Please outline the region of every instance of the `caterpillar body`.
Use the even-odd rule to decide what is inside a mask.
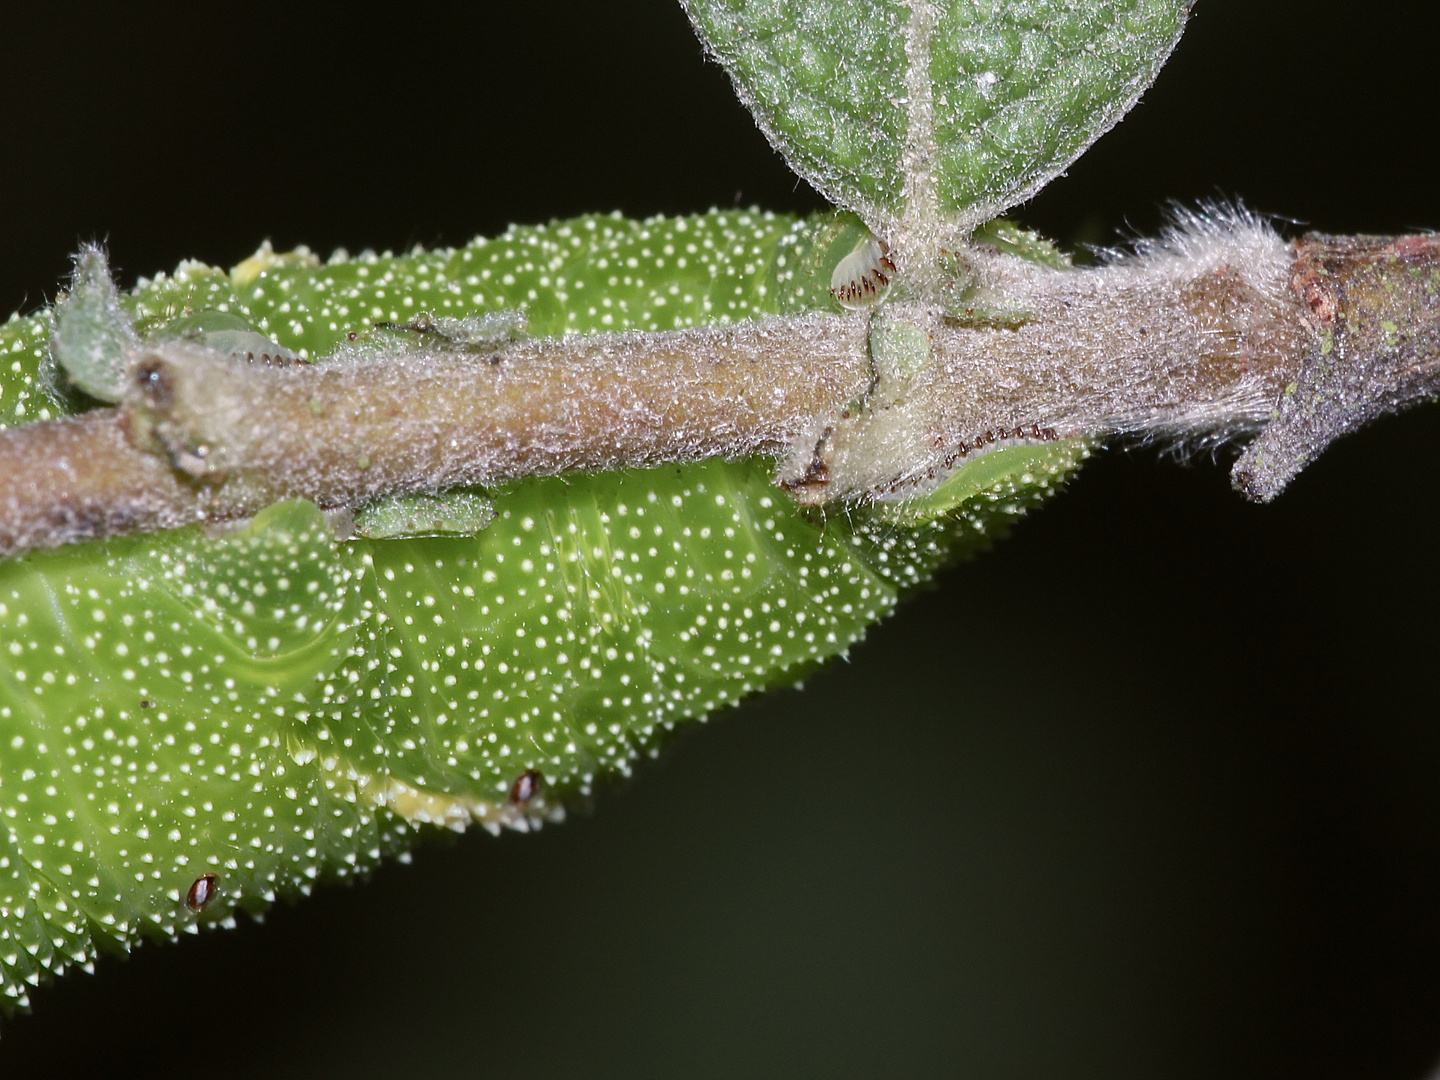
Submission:
[[[419,824],[534,827],[654,749],[664,733],[845,651],[910,588],[991,536],[1071,471],[1085,450],[1065,442],[1003,447],[964,466],[940,489],[903,512],[806,513],[774,485],[769,461],[719,462],[518,482],[488,491],[468,533],[393,539],[393,529],[339,539],[326,516],[308,502],[274,504],[237,532],[215,538],[193,529],[41,552],[0,563],[0,1005],[23,1006],[40,978],[147,936],[172,937],[366,869],[413,842]],[[302,360],[411,324],[518,311],[536,336],[713,324],[830,305],[832,271],[867,235],[852,217],[714,213],[640,222],[596,216],[519,229],[453,250],[332,258],[262,251],[230,272],[192,263],[140,285],[124,301],[142,335],[218,311]],[[0,326],[0,405],[9,424],[48,418],[75,406],[51,372],[49,310]]]

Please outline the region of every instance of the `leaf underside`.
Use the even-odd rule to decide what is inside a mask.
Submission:
[[[953,231],[967,231],[1037,192],[1125,114],[1155,77],[1180,36],[1191,0],[913,0],[681,0],[704,44],[726,69],[764,133],[794,169],[836,205],[857,212],[878,235],[886,236],[906,217],[937,215]]]

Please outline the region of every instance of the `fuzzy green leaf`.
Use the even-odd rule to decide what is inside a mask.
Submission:
[[[681,0],[702,39],[731,75],[741,99],[794,169],[836,204],[856,211],[878,235],[891,236],[903,220],[939,220],[949,231],[966,231],[1032,195],[1076,158],[1135,103],[1177,43],[1191,0],[912,0]]]

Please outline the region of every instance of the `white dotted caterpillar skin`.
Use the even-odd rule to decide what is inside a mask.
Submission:
[[[889,255],[888,246],[881,240],[871,235],[836,265],[831,277],[830,292],[835,301],[846,309],[860,310],[876,307],[884,297],[897,270]]]
[[[275,504],[242,529],[212,539],[193,529],[33,553],[0,563],[0,1009],[23,1007],[40,979],[146,937],[172,937],[356,873],[413,844],[418,824],[536,827],[606,776],[625,775],[678,723],[710,713],[845,651],[910,588],[999,529],[1074,466],[1077,448],[1057,443],[1000,449],[963,468],[910,516],[807,515],[773,485],[769,461],[713,462],[632,472],[531,480],[480,493],[463,529],[449,528],[454,507],[429,508],[425,520],[444,518],[435,536],[398,538],[406,524],[338,540],[333,524],[309,502]],[[520,229],[456,249],[331,260],[263,253],[230,273],[195,264],[143,284],[123,302],[141,335],[208,313],[226,313],[302,360],[406,326],[521,311],[532,335],[707,325],[802,309],[831,309],[830,272],[865,236],[854,220],[834,215],[803,221],[754,212],[639,221],[597,216]],[[46,311],[0,325],[0,401],[11,424],[49,418],[66,408],[37,382],[54,321]]]

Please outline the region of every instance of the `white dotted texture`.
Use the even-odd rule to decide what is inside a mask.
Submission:
[[[478,535],[336,542],[320,512],[306,502],[275,505],[240,532],[213,538],[192,530],[30,554],[0,566],[0,1006],[22,1005],[40,976],[93,960],[97,940],[126,947],[144,935],[173,936],[310,888],[315,879],[347,876],[410,844],[415,824],[535,827],[608,775],[625,775],[679,721],[703,716],[845,651],[912,586],[1004,524],[1072,466],[1075,455],[1035,446],[932,511],[891,518],[805,516],[773,483],[770,462],[719,463],[530,481],[487,492],[496,516]],[[830,269],[864,234],[852,218],[800,222],[758,213],[713,214],[645,223],[601,216],[521,229],[456,250],[319,261],[262,252],[230,274],[193,264],[140,286],[129,300],[142,333],[199,310],[234,311],[287,349],[315,357],[382,324],[520,308],[538,335],[710,324],[829,303]],[[12,423],[65,408],[65,396],[44,397],[48,312],[0,326],[0,346],[16,359],[0,395]],[[216,897],[199,913],[184,904],[192,882],[213,872]]]

